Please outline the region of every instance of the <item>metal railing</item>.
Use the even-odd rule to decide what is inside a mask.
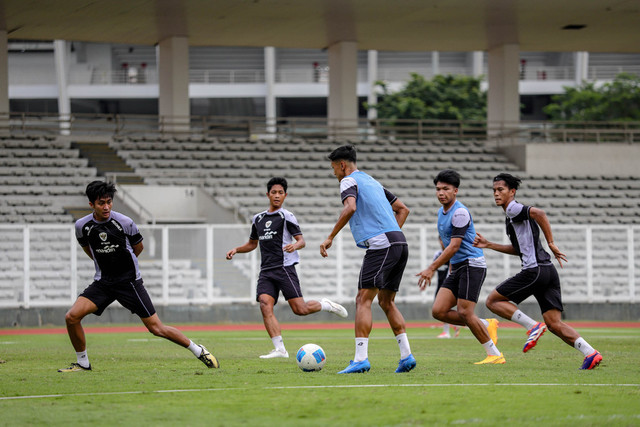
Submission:
[[[161,305],[255,303],[255,283],[259,269],[258,251],[236,255],[232,261],[225,260],[225,252],[245,242],[249,226],[236,224],[222,225],[204,224],[200,225],[140,225],[145,247],[139,259],[142,277],[155,303]],[[40,224],[36,225],[0,225],[0,244],[2,248],[0,263],[0,307],[69,306],[80,291],[91,282],[94,271],[93,263],[78,246],[73,225]],[[640,295],[640,260],[635,256],[640,247],[640,226],[555,225],[554,238],[569,260],[562,269],[558,268],[561,279],[564,301],[585,303],[604,302],[637,302]],[[307,246],[301,253],[301,261],[297,268],[305,296],[309,299],[328,297],[337,301],[354,301],[358,275],[364,251],[356,247],[349,232],[345,230],[337,236],[328,258],[320,257],[318,248],[334,224],[307,224],[302,226]],[[431,262],[434,252],[439,249],[435,224],[418,225],[408,224],[403,228],[409,244],[409,259],[397,301],[428,303],[434,299],[434,285],[425,292],[419,292],[415,275]],[[485,250],[488,271],[481,295],[482,301],[496,285],[520,270],[520,258]],[[477,230],[492,241],[507,243],[503,225],[477,225]]]
[[[382,138],[394,140],[431,140],[435,139],[482,140],[490,139],[500,144],[539,142],[614,142],[635,143],[640,141],[640,122],[535,122],[531,121],[490,123],[482,121],[386,119],[330,120],[323,118],[307,118],[285,117],[266,120],[262,117],[210,116],[172,116],[103,114],[71,114],[63,116],[45,113],[8,113],[0,116],[0,132],[4,127],[12,136],[29,135],[48,135],[52,137],[57,135],[122,137],[155,139],[174,138],[238,137],[242,138],[297,137],[355,139],[369,139]]]
[[[134,84],[158,84],[158,69],[132,67],[131,69],[117,70],[105,70],[96,68],[80,74],[71,73],[68,80],[72,84],[111,85]],[[203,84],[265,83],[265,70],[249,69],[232,69],[228,70],[212,69],[190,69],[189,83]],[[575,66],[561,66],[529,65],[520,71],[520,79],[526,81],[560,80],[571,81],[575,80]],[[274,80],[278,83],[329,83],[329,70],[327,66],[318,69],[277,69]],[[382,67],[378,69],[378,79],[392,82],[404,82],[409,80],[411,74],[415,73],[430,79],[435,75],[432,67],[423,65],[412,67]],[[589,66],[587,76],[589,80],[611,80],[621,73],[640,75],[640,66],[627,65]],[[40,84],[52,81],[50,76],[37,70],[25,75],[14,74],[9,77],[12,84]],[[472,75],[471,67],[460,66],[441,66],[436,73],[442,75],[452,74],[459,75]],[[366,69],[358,69],[358,82],[366,82],[367,77]],[[483,73],[488,74],[486,68]]]

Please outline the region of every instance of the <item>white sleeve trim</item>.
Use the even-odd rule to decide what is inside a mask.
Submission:
[[[340,182],[340,190],[341,194],[348,189],[353,186],[357,186],[357,184],[356,180],[352,177],[344,177]]]
[[[470,223],[471,218],[469,213],[467,209],[463,208],[459,208],[453,213],[452,220],[452,225],[457,228],[462,228],[466,226]]]
[[[519,203],[514,200],[508,206],[506,210],[506,216],[510,218],[514,218],[515,217],[521,213],[524,206],[520,203]]]

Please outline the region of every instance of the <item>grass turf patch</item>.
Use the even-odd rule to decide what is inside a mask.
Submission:
[[[500,329],[498,346],[508,360],[505,365],[473,365],[485,356],[482,348],[466,329],[458,339],[436,340],[439,329],[410,329],[408,333],[418,365],[411,373],[395,374],[399,356],[397,345],[389,329],[374,329],[369,346],[371,371],[365,374],[337,375],[354,355],[353,331],[347,330],[287,330],[285,325],[283,333],[290,359],[261,360],[257,356],[268,352],[272,346],[265,331],[219,332],[188,332],[188,336],[214,353],[220,361],[221,369],[208,369],[187,350],[146,333],[90,334],[88,338],[89,357],[94,368],[93,372],[58,373],[57,369],[75,361],[75,355],[66,335],[17,335],[0,337],[0,357],[7,362],[0,365],[0,425],[63,425],[84,420],[96,425],[133,424],[172,425],[187,423],[194,425],[327,425],[395,425],[456,424],[493,425],[510,422],[526,425],[564,425],[576,423],[583,425],[640,425],[640,369],[637,356],[640,352],[640,329],[583,329],[578,332],[605,356],[601,366],[592,371],[580,371],[582,355],[548,332],[543,336],[535,349],[526,354],[521,352],[526,336],[523,329]],[[296,349],[309,341],[322,346],[328,356],[323,371],[306,373],[298,369],[294,357]]]

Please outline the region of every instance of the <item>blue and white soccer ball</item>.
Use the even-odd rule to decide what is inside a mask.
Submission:
[[[304,345],[297,351],[296,358],[297,363],[300,369],[306,372],[318,371],[322,369],[326,361],[326,356],[324,350],[318,345],[309,343]]]

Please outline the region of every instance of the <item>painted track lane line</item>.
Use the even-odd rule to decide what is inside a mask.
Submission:
[[[167,393],[181,393],[222,392],[257,390],[291,390],[314,389],[343,389],[362,388],[421,387],[425,388],[438,387],[625,387],[623,388],[632,387],[640,388],[640,384],[618,384],[598,383],[594,384],[568,383],[518,383],[506,384],[502,383],[498,384],[480,383],[476,384],[374,384],[352,385],[279,386],[252,388],[217,388],[189,389],[138,391],[104,392],[96,392],[21,396],[10,396],[0,397],[0,401],[28,399],[38,399],[68,397],[102,396],[115,395],[130,395],[154,393],[162,394]]]

